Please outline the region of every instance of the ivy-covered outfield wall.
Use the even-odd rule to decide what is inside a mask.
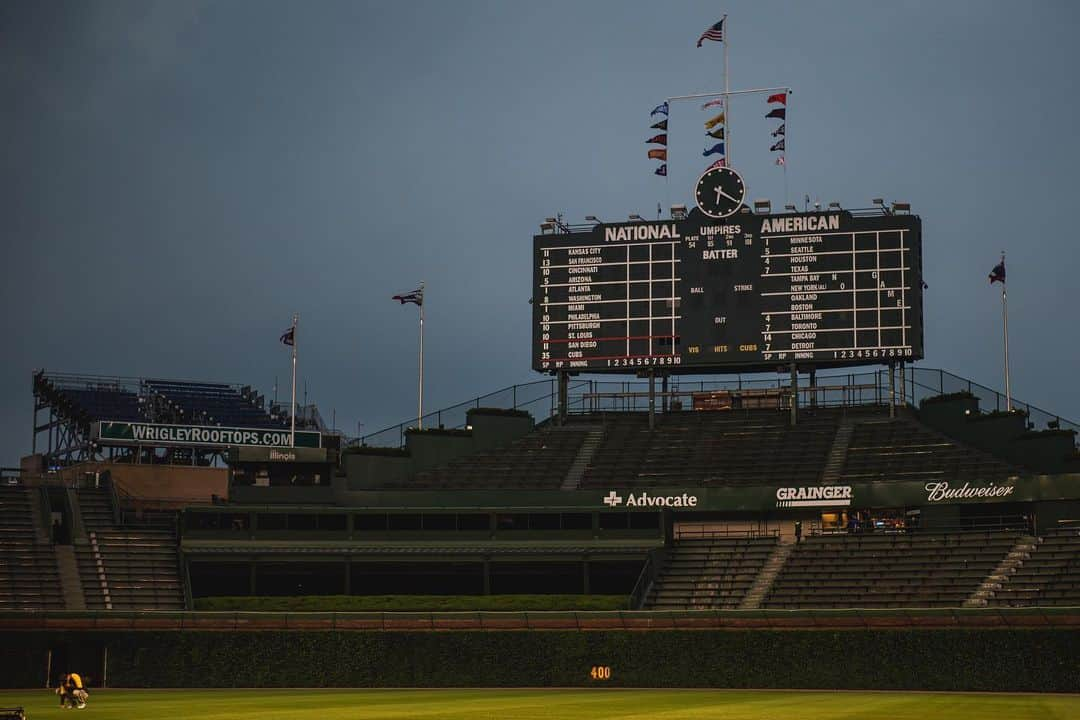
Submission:
[[[1080,629],[957,629],[953,630],[749,631],[542,632],[152,632],[81,632],[7,631],[0,644],[0,682],[5,687],[42,687],[48,650],[54,650],[53,675],[63,671],[65,662],[98,684],[107,647],[107,684],[116,687],[310,687],[589,686],[963,690],[1080,692],[1076,650],[1080,645]],[[610,679],[592,680],[590,670],[595,666],[610,667]]]

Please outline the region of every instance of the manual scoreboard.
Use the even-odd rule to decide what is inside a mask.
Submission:
[[[533,368],[539,371],[624,372],[653,367],[673,372],[696,372],[710,369],[759,370],[794,363],[817,367],[917,360],[923,357],[921,223],[917,216],[879,213],[857,217],[846,211],[760,216],[743,211],[719,219],[694,209],[685,220],[596,225],[585,231],[539,235],[534,238]]]

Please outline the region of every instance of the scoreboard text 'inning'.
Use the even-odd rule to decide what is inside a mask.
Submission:
[[[693,372],[707,369],[760,370],[794,362],[818,367],[917,360],[923,357],[921,220],[913,215],[854,216],[846,211],[767,216],[739,213],[719,221],[694,210],[686,220],[597,225],[588,231],[534,236],[533,369],[540,371],[624,372],[654,367],[674,372]]]

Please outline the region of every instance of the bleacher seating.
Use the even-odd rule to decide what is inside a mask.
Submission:
[[[715,412],[674,412],[658,415],[654,429],[650,431],[645,415],[605,416],[608,426],[604,440],[585,473],[582,487],[720,486],[765,484],[773,482],[814,482],[819,479],[836,433],[839,417],[835,410],[806,411],[795,428],[790,426],[787,413],[770,410]]]
[[[53,547],[48,543],[39,543],[34,528],[33,491],[22,487],[0,487],[0,609],[65,609]]]
[[[87,421],[102,419],[130,421],[138,421],[143,420],[138,394],[116,387],[100,386],[84,388],[62,388],[59,394],[83,413]]]
[[[654,583],[645,601],[645,608],[657,610],[708,609],[728,609],[737,608],[778,543],[777,537],[679,539],[671,546],[661,574]]]
[[[157,524],[153,527],[115,526],[111,499],[106,489],[79,489],[78,497],[81,516],[90,541],[88,545],[80,545],[76,551],[87,608],[92,609],[160,609],[179,610],[185,606],[179,573],[178,546],[175,530]]]
[[[228,427],[246,427],[261,428],[286,427],[286,421],[281,418],[275,418],[268,414],[252,395],[235,386],[218,383],[188,382],[161,380],[146,380],[145,384],[148,392],[161,398],[174,415],[174,422],[185,424],[204,424]]]
[[[840,477],[846,481],[915,480],[942,478],[961,483],[967,480],[993,480],[1019,474],[1019,469],[984,452],[964,446],[920,424],[905,411],[894,418],[866,418],[855,424]]]
[[[781,570],[763,604],[764,608],[879,608],[902,607],[958,607],[975,592],[1015,545],[1021,533],[1011,531],[943,533],[923,532],[891,534],[883,533],[815,536],[807,538],[796,547]]]
[[[1080,527],[1051,530],[1041,537],[1035,549],[1014,574],[1009,577],[987,602],[991,606],[1080,606]]]
[[[719,411],[677,411],[657,414],[652,430],[644,413],[622,412],[571,417],[565,427],[544,426],[504,449],[456,459],[444,466],[418,474],[414,479],[391,482],[387,487],[432,488],[558,488],[588,431],[602,426],[604,435],[585,468],[579,486],[586,489],[797,484],[947,478],[953,481],[1003,479],[1023,471],[978,449],[967,447],[923,426],[907,411],[890,419],[885,407],[871,406],[855,409],[805,408],[795,426],[790,425],[788,413],[770,409]],[[851,433],[834,449],[842,422]],[[831,459],[837,469],[825,475]]]
[[[589,425],[569,425],[562,427],[546,427],[531,433],[500,450],[458,458],[434,470],[418,473],[412,480],[402,481],[397,486],[411,489],[432,488],[535,488],[557,489],[566,475],[590,429]]]

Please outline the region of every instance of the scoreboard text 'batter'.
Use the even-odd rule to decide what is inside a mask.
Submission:
[[[917,360],[923,357],[921,220],[913,215],[880,215],[857,217],[846,211],[766,216],[741,213],[719,221],[694,210],[686,220],[597,225],[588,231],[534,236],[533,369],[540,371],[625,372],[654,367],[673,372],[693,372],[709,369],[760,370],[793,363],[819,367]]]

